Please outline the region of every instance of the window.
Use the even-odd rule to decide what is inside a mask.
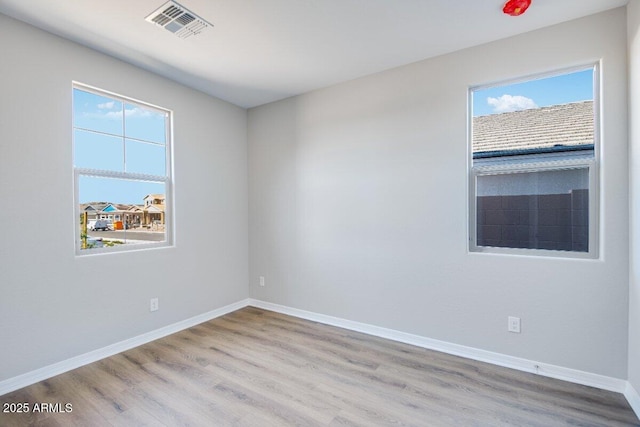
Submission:
[[[597,65],[585,68],[494,86],[477,87],[470,90],[470,235],[470,251],[585,257],[597,257],[598,128]]]
[[[167,110],[75,83],[73,89],[73,130],[74,174],[76,217],[76,253],[80,254],[157,247],[171,244],[172,221],[171,200],[172,187],[171,176],[171,113]]]

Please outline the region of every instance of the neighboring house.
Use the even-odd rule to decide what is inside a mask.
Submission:
[[[158,227],[163,228],[165,224],[165,195],[161,194],[150,194],[144,197],[143,218],[142,226]]]
[[[593,101],[576,102],[532,109],[475,117],[473,121],[473,158],[474,166],[483,166],[500,163],[511,163],[537,161],[543,157],[550,159],[584,156],[593,156],[594,144],[594,124]],[[535,189],[531,189],[531,195],[535,192],[564,192],[572,190],[581,185],[579,176],[572,177],[565,172],[562,179],[557,179],[550,173],[545,179],[537,180]],[[502,182],[493,186],[485,186],[479,189],[478,196],[508,194],[515,189],[519,192],[527,192],[527,184],[518,182],[513,176],[508,187]]]
[[[140,227],[143,223],[144,214],[144,210],[142,205],[131,205],[125,215],[125,220],[130,226],[135,228]]]
[[[473,163],[476,170],[492,170],[484,175],[479,171],[475,185],[476,199],[477,245],[482,246],[551,249],[585,252],[589,251],[589,173],[587,168],[558,168],[536,173],[526,173],[531,165],[550,164],[554,162],[594,158],[594,122],[593,101],[578,102],[477,117],[473,117]],[[504,174],[509,169],[512,173]]]
[[[80,213],[87,213],[87,223],[91,224],[99,219],[106,219],[111,220],[114,224],[118,222],[122,222],[124,226],[136,228],[141,226],[146,227],[156,226],[157,227],[163,227],[165,219],[164,212],[164,195],[149,195],[145,197],[143,205],[131,205],[106,202],[93,202],[80,204]]]
[[[121,221],[124,223],[131,223],[135,222],[133,217],[130,213],[132,205],[118,204],[110,203],[101,211],[101,219],[109,219],[115,222]],[[138,218],[138,224],[141,220]]]

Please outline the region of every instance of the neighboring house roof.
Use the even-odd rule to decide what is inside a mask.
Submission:
[[[155,205],[151,205],[145,208],[144,210],[148,212],[164,212],[165,210],[165,209],[164,205],[160,205],[159,204]]]
[[[107,202],[89,202],[91,203],[86,203],[80,204],[80,207],[82,211],[88,211],[92,210],[97,211],[101,211],[107,206],[111,204]]]
[[[154,200],[158,199],[162,201],[162,203],[158,203],[147,206],[143,205],[127,204],[122,204],[106,202],[93,202],[80,204],[80,211],[93,211],[110,213],[111,212],[140,212],[151,209],[160,212],[165,212],[165,196],[162,194],[147,195],[145,198],[153,197]]]
[[[594,126],[593,101],[583,101],[578,102],[490,115],[473,117],[473,153],[485,152],[544,149],[559,146],[577,147],[590,145],[594,143]]]
[[[117,209],[119,211],[127,211],[131,209],[132,205],[126,204],[113,204]]]
[[[80,209],[83,211],[110,212],[122,212],[135,210],[142,211],[142,206],[139,207],[136,205],[121,204],[105,202],[91,202],[87,203],[80,204]]]

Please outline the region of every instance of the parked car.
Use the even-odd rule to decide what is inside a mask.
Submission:
[[[101,230],[106,231],[112,230],[113,229],[112,224],[110,220],[99,219],[94,223],[91,229],[93,231]]]

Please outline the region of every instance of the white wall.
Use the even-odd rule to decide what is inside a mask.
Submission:
[[[0,381],[85,353],[247,298],[248,245],[246,111],[172,82],[0,15],[0,240]],[[79,257],[74,256],[74,224],[71,113],[72,79],[174,110],[175,136],[175,212],[177,233],[175,247],[146,251]],[[150,314],[148,300],[159,296],[160,310]]]
[[[628,301],[628,199],[626,64],[626,16],[623,8],[414,64],[249,110],[249,166],[250,294],[257,299],[455,343],[617,378],[627,379]],[[467,252],[467,87],[588,63],[602,58],[603,80],[601,230],[601,259],[585,260],[471,254]],[[507,333],[508,315],[522,317],[522,334]],[[266,287],[258,287],[259,275],[266,276]]]
[[[627,6],[628,22],[629,68],[629,104],[630,110],[629,119],[630,139],[630,222],[631,226],[630,235],[630,267],[629,350],[628,356],[629,364],[629,381],[636,391],[640,394],[640,0],[631,0]]]

